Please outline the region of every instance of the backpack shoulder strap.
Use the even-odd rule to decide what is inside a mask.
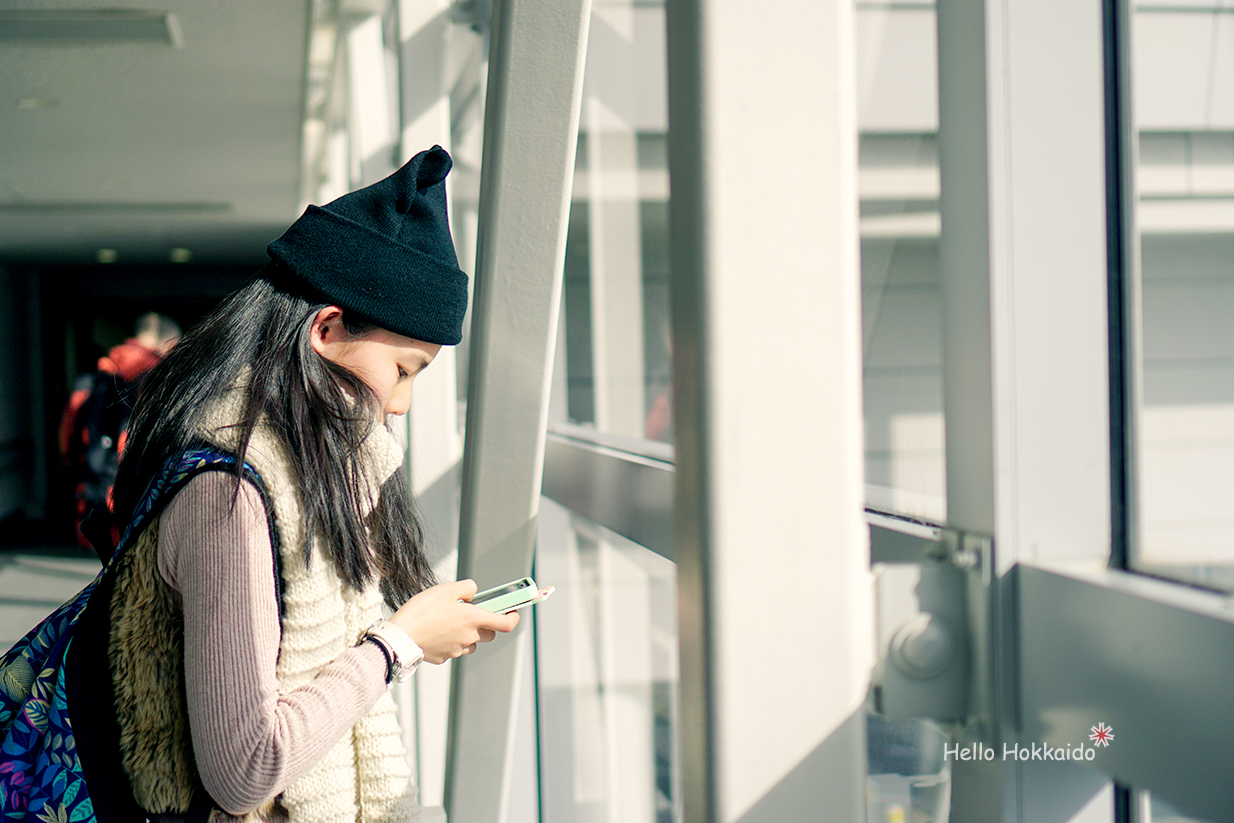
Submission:
[[[201,445],[191,447],[181,454],[168,459],[160,472],[151,482],[136,507],[119,541],[117,553],[127,548],[187,483],[197,475],[205,471],[218,470],[234,472],[237,459],[235,455],[212,446]],[[262,491],[264,503],[266,497],[263,484],[255,469],[246,462],[241,468],[242,476]]]
[[[191,447],[182,454],[171,458],[165,463],[162,471],[151,483],[121,536],[117,549],[108,564],[110,566],[163,510],[186,484],[200,473],[207,471],[222,471],[235,472],[237,456],[208,444],[199,444]],[[273,505],[267,488],[257,471],[250,463],[244,462],[241,467],[241,476],[258,490],[266,511],[271,547],[277,601],[280,621],[284,614],[283,568],[278,529],[273,514]]]

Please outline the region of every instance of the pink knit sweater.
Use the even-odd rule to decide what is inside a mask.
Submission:
[[[376,645],[368,643],[345,650],[309,684],[280,698],[276,676],[280,629],[266,510],[254,486],[242,482],[236,505],[232,507],[233,476],[223,472],[206,472],[191,480],[165,509],[160,522],[158,561],[160,575],[178,593],[185,617],[185,684],[194,755],[205,788],[218,806],[230,814],[243,814],[270,800],[306,771],[370,709],[385,690],[385,659]]]

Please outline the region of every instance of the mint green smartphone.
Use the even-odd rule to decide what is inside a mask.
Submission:
[[[539,589],[532,578],[526,577],[476,594],[470,602],[494,613],[505,613],[541,602],[553,593],[554,587]]]

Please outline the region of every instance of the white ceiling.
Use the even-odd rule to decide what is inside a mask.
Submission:
[[[298,215],[307,36],[311,3],[305,0],[121,0],[124,9],[171,12],[181,43],[120,41],[55,44],[23,42],[12,38],[22,20],[11,15],[13,11],[71,11],[92,8],[83,0],[28,0],[0,5],[0,261],[94,263],[100,248],[115,249],[119,263],[167,263],[172,248],[189,248],[194,263],[261,263],[265,247]]]

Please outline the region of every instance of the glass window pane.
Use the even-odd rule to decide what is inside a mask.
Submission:
[[[535,631],[539,728],[541,818],[544,823],[668,823],[681,819],[677,748],[678,667],[675,564],[571,512],[545,497],[541,500],[535,575],[540,585],[554,585],[557,591],[537,609]]]
[[[1138,555],[1132,559],[1137,568],[1220,588],[1234,589],[1234,413],[1234,12],[1219,0],[1196,0],[1182,4],[1141,6],[1134,12],[1132,49],[1135,128],[1139,139],[1139,158],[1135,174],[1140,267],[1138,316],[1132,318],[1139,346],[1137,407],[1135,411],[1139,517]]]
[[[940,279],[938,249],[940,236],[936,43],[936,15],[933,1],[856,0],[858,77],[859,169],[863,341],[866,507],[941,523],[946,518],[945,496]],[[871,823],[898,821],[947,821],[950,802],[950,769],[943,756],[948,736],[929,720],[886,717],[870,712],[867,717],[867,820]]]
[[[937,120],[936,18],[933,2],[893,2],[861,0],[857,5],[860,154],[861,239],[867,507],[941,522],[945,517],[941,315],[938,246],[940,230]]]
[[[661,2],[619,0],[594,5],[591,24],[565,267],[564,323],[566,356],[564,373],[567,420],[610,434],[672,442],[669,393],[667,97],[664,6]]]
[[[945,823],[949,819],[951,767],[944,751],[951,740],[933,721],[918,719],[892,719],[870,713],[867,718],[868,772],[867,781],[867,823],[908,823],[914,821]]]

